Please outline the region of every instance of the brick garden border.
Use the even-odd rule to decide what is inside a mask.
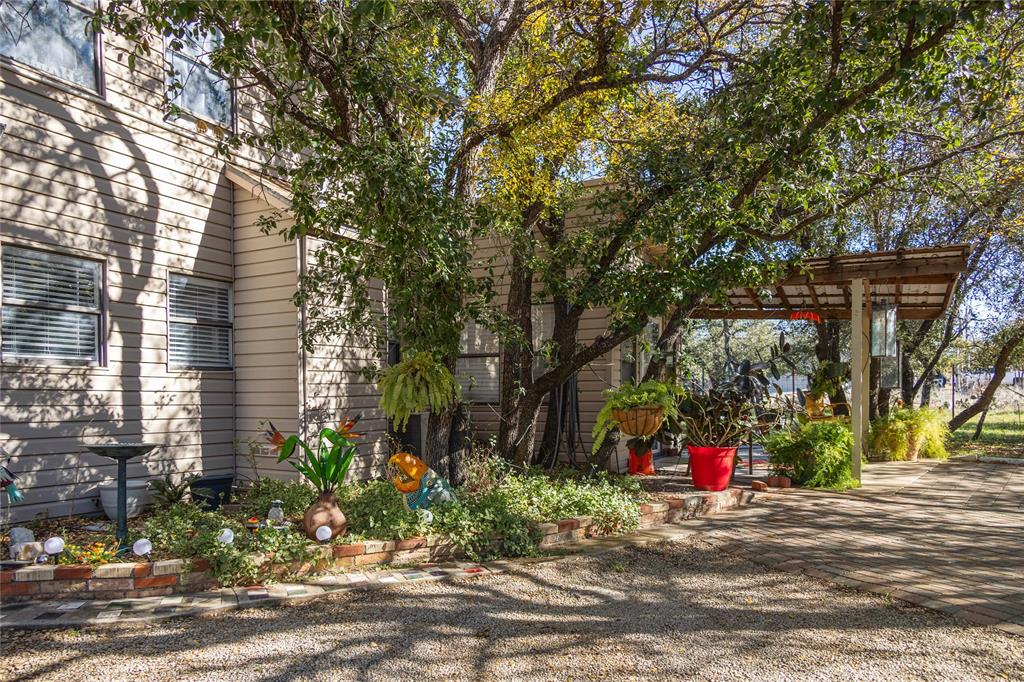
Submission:
[[[215,585],[207,560],[201,558],[188,561],[177,559],[138,563],[112,563],[94,567],[87,565],[36,565],[14,570],[0,571],[0,599],[7,601],[51,599],[112,599],[166,596],[176,593],[201,591]],[[277,574],[305,575],[329,569],[387,564],[415,564],[448,560],[458,557],[456,547],[438,535],[391,541],[374,541],[345,545],[313,545],[314,557],[308,561],[283,564],[273,567]],[[755,497],[749,489],[729,488],[721,492],[688,494],[683,497],[640,505],[639,530],[708,515],[747,504]],[[544,550],[602,535],[591,517],[584,516],[537,525],[540,538],[537,548]],[[256,557],[260,563],[271,560],[266,555]]]

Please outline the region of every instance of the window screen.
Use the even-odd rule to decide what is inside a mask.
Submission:
[[[0,333],[4,359],[29,359],[80,362],[100,362],[101,289],[102,265],[97,262],[52,253],[5,246],[2,251],[2,304]]]
[[[169,320],[168,341],[169,365],[179,367],[228,369],[232,367],[231,307],[231,289],[228,283],[172,273],[169,278],[168,315]]]
[[[229,80],[209,65],[209,53],[218,47],[222,39],[219,35],[213,34],[208,36],[200,42],[188,42],[179,50],[168,49],[168,60],[174,84],[181,87],[173,91],[172,103],[202,119],[215,123],[225,128],[231,128],[233,113],[233,106],[231,89]]]
[[[94,3],[90,0],[72,2],[67,0],[6,0],[0,3],[0,54],[95,91],[99,90],[98,82],[97,41],[90,24]]]

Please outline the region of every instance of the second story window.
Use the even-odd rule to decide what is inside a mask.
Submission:
[[[4,245],[0,259],[2,271],[2,301],[0,333],[3,360],[30,360],[52,363],[95,364],[100,362],[100,335],[102,324],[102,266],[99,262],[30,249],[25,249]]]
[[[229,79],[209,66],[209,55],[221,42],[220,34],[210,34],[200,40],[186,38],[169,44],[167,52],[172,84],[172,103],[187,112],[207,122],[214,123],[226,129],[231,129],[233,114],[233,98]]]
[[[100,78],[98,40],[91,27],[91,15],[95,8],[95,0],[3,0],[0,4],[0,54],[96,92],[100,92]]]
[[[172,273],[169,277],[168,316],[168,353],[169,365],[173,368],[231,369],[232,364],[232,334],[231,288],[229,283]]]

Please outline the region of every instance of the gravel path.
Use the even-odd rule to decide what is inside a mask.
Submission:
[[[518,566],[501,575],[482,579],[427,583],[331,597],[282,607],[236,611],[207,618],[113,629],[3,633],[0,676],[4,680],[232,680],[292,680],[693,679],[1024,680],[1024,640],[991,629],[963,624],[939,613],[912,608],[868,594],[841,590],[808,578],[772,571],[713,551],[697,537],[686,541]]]

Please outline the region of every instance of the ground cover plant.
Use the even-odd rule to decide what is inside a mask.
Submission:
[[[870,436],[870,449],[875,456],[891,461],[913,460],[919,457],[934,459],[946,459],[948,455],[945,444],[949,432],[945,412],[930,408],[902,408],[891,411],[888,415],[878,418],[872,422]]]
[[[634,478],[603,473],[588,475],[569,469],[546,472],[536,468],[521,468],[495,457],[477,453],[467,485],[456,490],[458,501],[435,507],[433,524],[427,524],[421,515],[404,507],[400,493],[387,480],[370,480],[341,485],[337,490],[337,504],[348,519],[348,532],[331,541],[335,544],[439,535],[473,559],[536,554],[539,524],[577,516],[592,516],[596,528],[604,532],[633,530],[639,521],[639,506],[648,496]],[[288,572],[291,566],[314,558],[314,546],[302,532],[303,513],[316,495],[315,489],[303,482],[263,478],[255,482],[228,508],[214,511],[184,500],[158,506],[130,522],[128,542],[147,537],[154,547],[148,559],[201,558],[209,562],[211,575],[224,586],[270,580]],[[69,546],[60,562],[97,564],[144,559],[130,554],[117,556],[112,526],[99,534],[84,529],[90,520],[75,517],[35,523],[37,536],[62,535]],[[273,500],[281,500],[288,528],[256,527],[266,516]]]
[[[764,449],[769,455],[771,468],[777,473],[788,476],[798,485],[807,487],[845,489],[858,486],[851,472],[851,455],[853,443],[852,431],[844,423],[836,421],[816,421],[804,423],[795,429],[786,429],[773,432],[764,439]]]

